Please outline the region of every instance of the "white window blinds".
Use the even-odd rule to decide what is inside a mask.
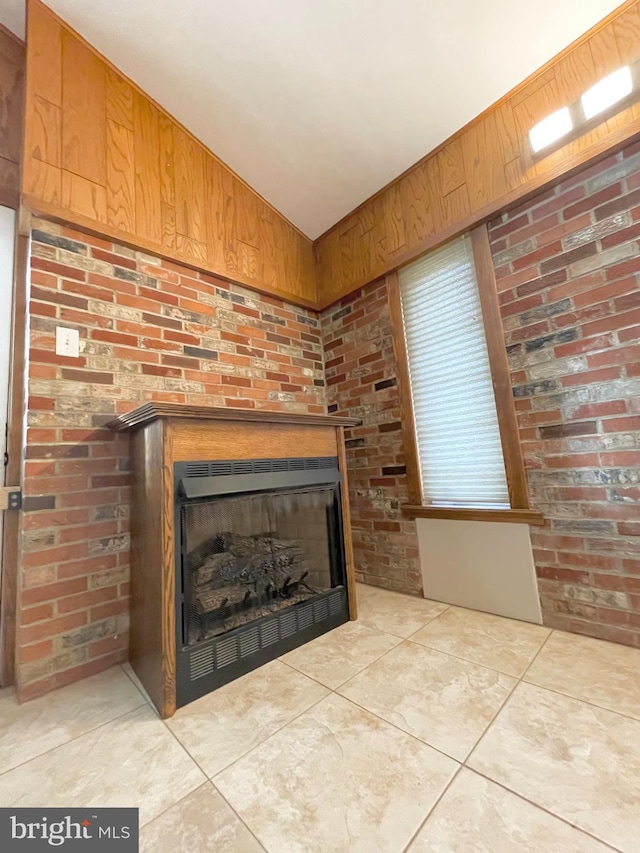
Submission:
[[[500,435],[471,242],[469,237],[464,235],[400,270],[399,280],[424,501],[431,505],[462,507],[509,508],[509,498]]]

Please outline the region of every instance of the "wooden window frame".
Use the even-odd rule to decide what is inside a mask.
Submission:
[[[403,514],[411,518],[437,518],[442,519],[525,523],[539,525],[545,523],[542,514],[529,507],[526,476],[519,437],[517,420],[499,305],[495,276],[486,224],[474,228],[470,233],[494,393],[510,503],[510,509],[486,509],[436,506],[426,503],[423,495],[412,397],[398,274],[396,270],[387,275],[386,279],[393,343],[398,372],[397,376],[404,447],[406,462],[409,503],[402,505]]]

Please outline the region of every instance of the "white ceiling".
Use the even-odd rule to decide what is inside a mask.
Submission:
[[[316,237],[508,91],[619,5],[619,0],[413,0],[48,0],[48,4],[199,138],[309,237]],[[24,0],[0,0],[0,21],[20,34],[24,27]]]

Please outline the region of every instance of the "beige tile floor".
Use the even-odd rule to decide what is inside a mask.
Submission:
[[[342,627],[191,704],[166,722],[159,720],[129,667],[117,668],[19,707],[10,690],[0,692],[0,806],[139,806],[142,853],[254,853],[265,850],[271,853],[468,853],[602,853],[613,850],[635,853],[640,849],[640,651],[505,619],[365,587],[359,589],[360,621]]]

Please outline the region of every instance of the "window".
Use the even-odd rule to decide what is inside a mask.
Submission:
[[[416,515],[435,515],[439,517],[495,518],[498,512],[514,516],[508,520],[529,520],[526,486],[488,238],[484,226],[433,251],[388,277],[389,295],[399,369],[399,379],[411,504],[406,508]]]

